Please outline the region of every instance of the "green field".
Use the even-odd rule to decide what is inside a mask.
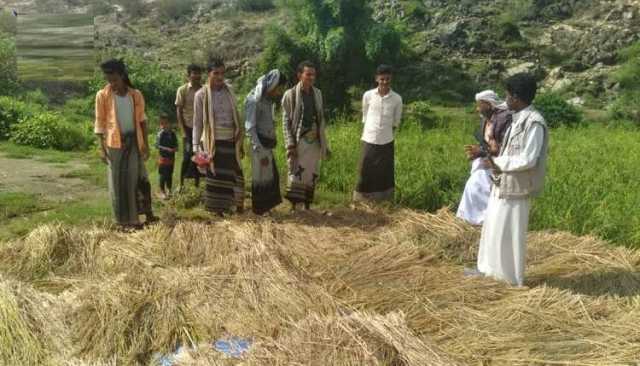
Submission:
[[[93,45],[93,19],[90,15],[80,14],[29,14],[18,17],[17,50],[18,72],[20,79],[25,80],[47,81],[52,80],[77,81],[84,81],[91,78],[95,61]]]
[[[534,201],[531,218],[531,230],[550,229],[568,231],[579,235],[592,234],[621,245],[640,247],[640,173],[636,168],[640,163],[640,147],[637,143],[640,133],[636,129],[612,128],[598,122],[592,122],[581,128],[572,129],[562,128],[551,131],[549,167],[546,188],[542,197]],[[461,108],[442,108],[435,108],[442,127],[426,130],[411,122],[407,122],[400,128],[396,141],[396,202],[398,206],[434,211],[445,206],[456,209],[469,173],[469,164],[462,152],[463,145],[473,143],[472,133],[477,124],[477,116]],[[327,208],[348,205],[356,179],[360,145],[359,138],[361,126],[354,118],[334,120],[328,130],[332,153],[331,159],[323,163],[317,195],[317,208]],[[71,174],[85,178],[99,190],[106,190],[104,167],[98,160],[95,152],[89,152],[91,168]],[[0,150],[17,156],[51,158],[57,155],[30,149],[25,150],[10,144],[2,144]],[[103,220],[107,202],[82,202],[83,206],[96,204],[101,210],[87,210],[89,215],[82,218],[82,222]],[[281,144],[277,150],[278,163],[283,183],[286,175],[283,150]],[[157,169],[153,157],[148,164],[152,185],[157,188]],[[67,222],[74,222],[78,215],[65,215],[64,211],[73,207],[58,207],[55,211]],[[250,161],[245,157],[245,178],[249,189],[250,175]],[[181,157],[178,153],[173,185],[178,185],[178,169]],[[86,153],[61,153],[57,154],[85,159]],[[23,222],[15,233],[23,233],[28,229]],[[180,212],[189,218],[193,213],[188,211]],[[39,220],[31,222],[34,226]]]

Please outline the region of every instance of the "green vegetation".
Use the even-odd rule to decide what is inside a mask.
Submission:
[[[236,0],[236,6],[239,10],[251,12],[258,12],[270,10],[275,7],[273,0]]]
[[[93,138],[84,131],[87,131],[66,121],[61,114],[54,112],[44,112],[24,119],[11,126],[11,141],[23,145],[27,145],[39,148],[51,148],[61,150],[80,150],[85,149],[93,143]]]
[[[174,20],[190,16],[193,12],[196,5],[196,0],[160,0],[157,4],[158,10],[161,16],[165,19],[172,19]]]
[[[582,124],[583,120],[581,111],[574,106],[566,102],[564,98],[558,94],[552,93],[546,93],[537,96],[534,102],[535,106],[541,111],[545,118],[549,127],[553,128],[561,126],[565,126],[574,127]]]
[[[15,90],[17,86],[17,64],[16,55],[15,32],[15,22],[14,17],[10,16],[7,12],[0,10],[0,95],[5,95],[9,94]]]
[[[619,55],[623,63],[619,70],[613,76],[614,80],[619,83],[621,91],[620,95],[616,101],[610,106],[610,114],[612,119],[622,121],[630,121],[640,126],[640,41],[633,45],[621,51]]]
[[[404,54],[401,34],[394,25],[375,22],[371,16],[371,10],[366,1],[362,0],[316,1],[310,0],[291,0],[286,3],[291,12],[290,17],[294,23],[288,32],[277,26],[270,28],[260,66],[260,72],[277,67],[291,75],[295,75],[295,68],[298,63],[306,59],[313,61],[320,66],[318,84],[323,91],[328,107],[336,109],[344,109],[350,107],[350,100],[346,90],[355,85],[365,85],[370,83],[376,65],[383,62],[397,65],[402,61]]]

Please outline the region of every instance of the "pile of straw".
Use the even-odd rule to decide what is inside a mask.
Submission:
[[[462,277],[462,265],[473,265],[479,230],[459,222],[447,209],[433,214],[402,210],[392,212],[367,208],[356,210],[338,210],[326,215],[317,213],[279,214],[269,218],[239,217],[207,224],[184,222],[169,226],[158,225],[134,234],[112,233],[108,228],[72,229],[57,225],[40,227],[24,239],[7,244],[0,252],[0,270],[13,278],[9,287],[3,284],[2,326],[17,330],[0,336],[0,342],[25,345],[13,349],[31,349],[29,362],[69,365],[95,362],[145,365],[153,362],[155,353],[168,354],[182,345],[184,351],[179,355],[180,365],[587,365],[632,364],[640,359],[640,251],[613,247],[595,238],[548,232],[532,233],[529,237],[527,287],[519,289],[488,279]],[[213,340],[235,335],[252,341],[252,348],[243,360],[233,360],[212,349]],[[37,332],[63,327],[59,343]],[[53,328],[43,326],[43,312],[56,319]],[[14,350],[12,361],[28,357]],[[30,282],[40,292],[15,280]],[[24,286],[30,290],[15,292],[16,286]],[[38,301],[25,302],[20,296]]]

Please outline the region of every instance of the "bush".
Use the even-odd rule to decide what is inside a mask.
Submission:
[[[546,121],[548,126],[551,128],[562,126],[569,126],[571,127],[579,125],[583,122],[582,113],[578,108],[566,102],[560,95],[553,93],[545,93],[537,96],[534,102],[535,107],[541,112]]]
[[[33,116],[33,115],[41,112],[42,108],[38,105],[28,104],[23,101],[18,100],[12,97],[8,97],[0,97],[0,140],[7,140],[10,136],[11,126],[18,123],[21,120]]]
[[[36,104],[42,106],[47,106],[49,103],[49,99],[47,95],[43,93],[42,89],[35,89],[37,90],[28,91],[21,95],[20,99],[29,104]]]
[[[413,0],[408,2],[404,6],[404,11],[406,17],[420,20],[425,18],[427,14],[427,9],[422,1]]]
[[[124,8],[124,11],[126,15],[132,18],[137,17],[144,15],[146,8],[146,2],[143,0],[118,0],[117,3]]]
[[[91,136],[85,130],[66,121],[59,113],[51,112],[43,112],[24,119],[17,124],[11,125],[11,141],[21,145],[26,145],[38,148],[50,148],[67,151],[71,150],[86,149],[92,142]]]
[[[194,11],[195,4],[195,0],[160,0],[157,5],[158,6],[158,10],[161,16],[166,19],[175,19],[175,20],[192,15]]]
[[[270,10],[276,7],[275,6],[272,0],[237,0],[236,5],[236,9],[249,12],[258,12]]]
[[[64,105],[61,109],[61,112],[69,122],[74,123],[91,124],[94,117],[94,101],[93,97],[87,97],[83,98],[76,98],[67,100]]]
[[[440,127],[439,121],[437,115],[433,110],[428,102],[422,101],[418,101],[408,104],[405,108],[404,114],[406,120],[411,123],[415,123],[423,129],[430,129]]]
[[[622,93],[610,106],[608,110],[611,119],[615,121],[630,121],[637,125],[640,125],[640,91],[628,91]]]

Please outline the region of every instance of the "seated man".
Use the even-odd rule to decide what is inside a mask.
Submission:
[[[474,225],[483,225],[491,187],[491,173],[487,160],[487,155],[497,156],[506,131],[512,120],[512,114],[504,103],[500,100],[495,92],[488,90],[476,95],[476,108],[481,116],[481,124],[480,129],[482,137],[488,149],[484,152],[480,145],[471,145],[465,146],[465,151],[468,158],[473,161],[471,171],[471,175],[466,184],[464,192],[456,216]]]

